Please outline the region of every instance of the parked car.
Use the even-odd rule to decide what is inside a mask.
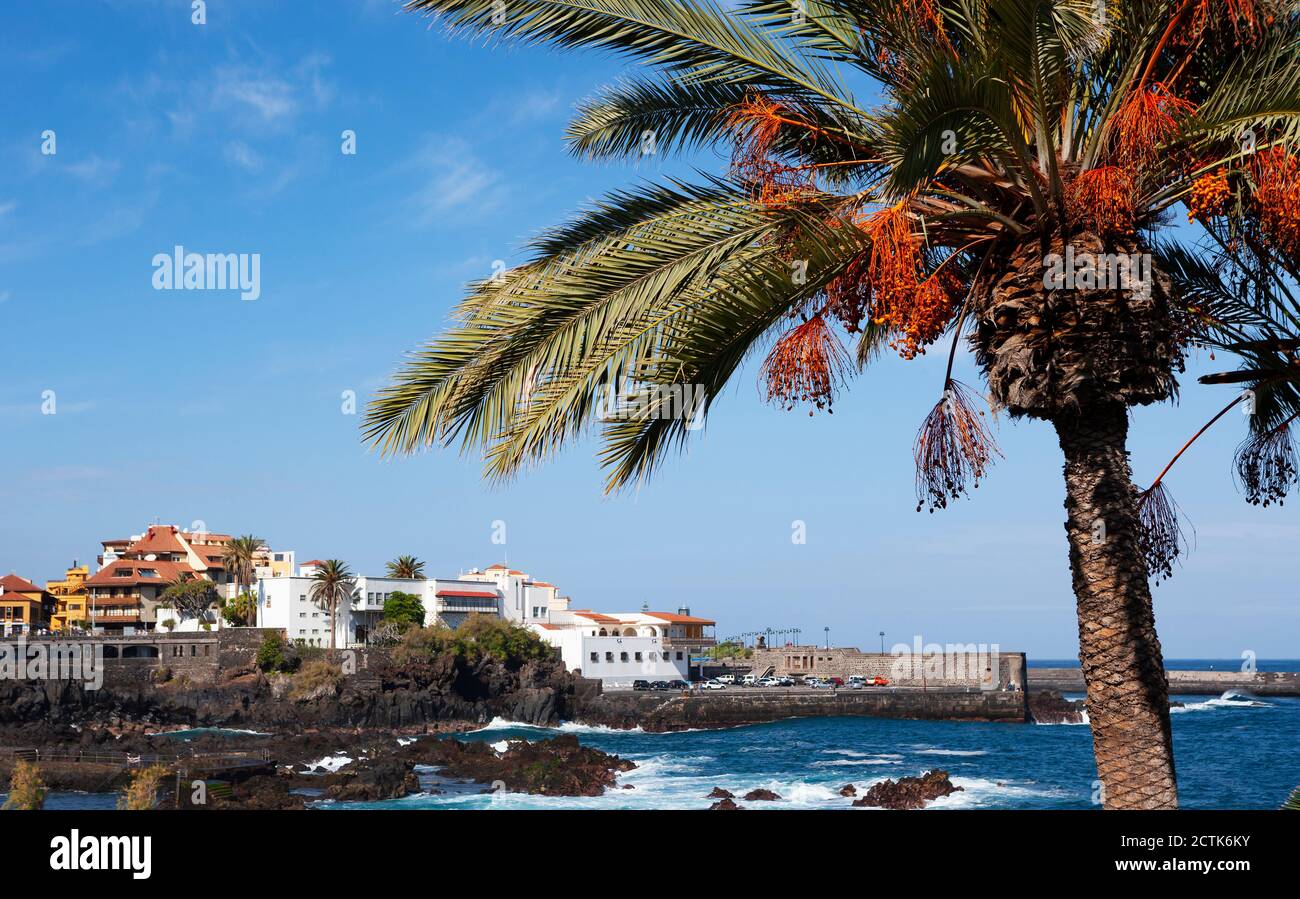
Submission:
[[[758,686],[763,687],[777,687],[781,686],[780,680],[775,677],[766,677],[758,680]]]
[[[888,679],[882,676],[877,676],[871,679],[870,684],[874,686],[888,686],[890,682]]]
[[[845,682],[842,678],[838,677],[830,677],[828,680],[829,685],[836,687],[841,687],[845,686]]]
[[[667,681],[655,681],[650,684],[650,688],[655,691],[667,691],[672,689],[670,685]]]
[[[719,690],[726,689],[728,685],[717,680],[709,680],[703,682],[699,685],[701,689],[712,690]]]
[[[735,676],[731,674],[724,674],[713,679],[722,684],[731,684],[735,682]]]
[[[777,678],[779,686],[786,687],[790,687],[794,686],[796,682],[793,678],[786,676]]]
[[[805,682],[805,686],[812,688],[829,688],[831,684],[820,679],[807,679]]]
[[[758,679],[757,675],[751,674],[746,674],[740,680],[740,684],[744,686],[753,686],[758,683]]]
[[[686,690],[690,688],[690,684],[683,680],[677,679],[679,680],[673,680],[668,682],[669,688],[673,690]]]
[[[635,691],[646,691],[651,689],[649,682],[642,680],[634,680],[632,684],[632,689]]]

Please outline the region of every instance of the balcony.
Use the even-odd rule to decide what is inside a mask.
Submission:
[[[496,614],[497,609],[496,600],[480,600],[465,598],[449,598],[437,600],[437,612],[471,612]]]

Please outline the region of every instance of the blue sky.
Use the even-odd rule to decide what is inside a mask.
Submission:
[[[517,263],[523,240],[613,187],[690,168],[675,160],[631,167],[583,164],[567,155],[561,134],[574,103],[624,71],[618,60],[546,51],[491,49],[447,38],[385,0],[310,3],[209,0],[206,26],[191,25],[189,0],[49,1],[0,11],[0,282],[4,375],[0,382],[0,569],[45,582],[73,560],[92,560],[103,538],[127,536],[155,521],[258,534],[303,558],[342,557],[365,574],[399,553],[417,553],[439,575],[502,560],[562,587],[581,606],[614,610],[685,605],[719,621],[719,636],[773,626],[870,648],[884,629],[889,641],[994,642],[1041,657],[1073,657],[1077,633],[1067,564],[1060,454],[1049,426],[1003,421],[997,434],[1005,456],[973,498],[934,515],[914,512],[911,440],[941,387],[942,351],[908,364],[890,357],[857,379],[832,416],[782,412],[759,401],[755,364],[743,371],[685,454],[639,492],[605,498],[591,443],[503,488],[481,482],[478,460],[446,451],[394,462],[367,452],[341,397],[354,390],[360,406],[402,358],[444,324],[466,280],[490,275],[494,259]],[[1298,626],[1295,510],[1249,508],[1234,489],[1229,461],[1245,426],[1234,413],[1193,449],[1167,481],[1196,528],[1196,548],[1172,581],[1156,588],[1158,627],[1168,656],[1294,656]],[[1137,480],[1146,484],[1178,446],[1232,395],[1193,382],[1213,361],[1191,359],[1181,405],[1136,411],[1131,444]],[[227,291],[153,291],[151,258],[179,244],[198,252],[260,253],[262,297],[250,303]],[[344,129],[357,133],[356,156],[339,152]],[[506,522],[506,550],[491,543],[493,521]],[[806,521],[807,544],[791,543],[792,521]],[[41,155],[43,131],[56,132],[57,154]],[[41,414],[44,392],[54,391],[56,415]],[[720,168],[723,159],[708,154],[693,163]],[[979,384],[968,359],[958,376]]]

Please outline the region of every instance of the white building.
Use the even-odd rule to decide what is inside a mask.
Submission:
[[[317,561],[302,564],[299,576],[259,578],[257,593],[259,627],[284,628],[289,641],[304,640],[312,645],[329,646],[329,617],[325,610],[311,598]],[[384,603],[392,592],[403,592],[419,596],[426,607],[426,624],[429,620],[430,601],[426,594],[430,581],[363,576],[356,578],[352,605],[341,604],[336,612],[334,626],[336,647],[364,644],[370,631],[382,621]]]
[[[676,612],[597,613],[589,610],[564,610],[553,613],[550,621],[529,625],[548,643],[559,648],[567,668],[588,678],[599,678],[605,687],[630,687],[635,680],[692,680],[692,657],[697,658],[716,642],[712,632],[715,621],[691,616],[689,608]]]

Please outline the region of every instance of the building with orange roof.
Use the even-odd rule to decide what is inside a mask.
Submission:
[[[5,635],[38,633],[48,628],[55,605],[52,596],[43,588],[12,572],[0,578],[0,624]]]
[[[199,529],[183,529],[174,525],[150,525],[144,533],[124,539],[103,540],[99,571],[84,580],[87,596],[86,618],[94,629],[115,632],[152,631],[160,625],[159,598],[168,585],[177,579],[200,578],[213,582],[221,595],[232,599],[239,586],[233,573],[226,570],[225,553],[232,536]],[[292,553],[276,553],[264,545],[254,559],[255,575],[278,576],[292,574]],[[185,630],[222,625],[221,618],[214,612],[202,618],[178,620],[169,610],[162,617],[162,623]]]
[[[588,678],[599,678],[605,687],[614,689],[631,687],[634,681],[691,681],[693,659],[700,659],[705,651],[716,644],[713,619],[691,616],[689,608],[680,608],[676,613],[647,611],[628,613],[602,613],[584,609],[555,610],[546,623],[533,623],[532,628],[546,642],[560,649],[563,660],[569,669]]]

